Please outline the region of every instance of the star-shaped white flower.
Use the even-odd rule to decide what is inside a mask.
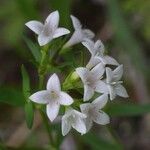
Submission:
[[[33,101],[34,102],[41,104],[45,104],[47,105],[46,108],[47,115],[52,122],[57,116],[59,112],[60,105],[67,105],[67,106],[72,104],[73,103],[73,99],[66,93],[62,91],[61,92],[60,82],[58,76],[55,74],[53,74],[49,79],[47,83],[47,89],[45,90],[39,91],[30,96],[29,99]]]
[[[87,132],[90,130],[93,124],[93,122],[96,122],[98,124],[105,125],[109,123],[110,122],[110,118],[109,117],[106,113],[101,110],[106,104],[108,100],[108,95],[106,94],[104,94],[94,100],[92,103],[88,103],[82,104],[80,106],[81,112],[87,116],[88,117],[84,119],[85,121]]]
[[[68,42],[64,45],[64,49],[65,48],[72,46],[81,42],[83,42],[87,40],[88,39],[92,39],[95,35],[91,30],[87,29],[82,29],[82,26],[80,22],[75,16],[71,15],[71,19],[72,19],[73,26],[75,30],[72,36]]]
[[[99,40],[98,39],[95,43],[91,40],[86,40],[86,41],[81,43],[88,49],[91,54],[91,58],[87,65],[87,68],[91,68],[101,62],[102,63],[105,65],[107,64],[112,65],[116,65],[118,66],[119,64],[115,59],[107,55],[104,55],[104,51],[105,49],[103,43]]]
[[[41,47],[42,46],[43,46],[49,43],[51,40],[59,37],[70,33],[70,31],[68,29],[61,27],[58,28],[59,22],[59,12],[57,11],[52,12],[48,17],[47,17],[45,22],[44,24],[38,21],[35,21],[35,20],[27,22],[25,25],[38,35],[38,41]]]
[[[126,89],[121,85],[123,82],[124,81],[120,81],[121,78],[123,74],[123,65],[118,66],[115,70],[112,71],[109,67],[106,67],[106,80],[103,80],[105,81],[101,83],[101,84],[97,89],[98,91],[102,93],[106,93],[110,95],[110,99],[113,100],[116,96],[117,95],[122,97],[127,98],[128,96]]]
[[[102,81],[100,80],[102,77],[104,73],[105,69],[102,63],[101,63],[97,65],[91,70],[88,69],[83,67],[80,67],[76,69],[77,74],[79,75],[84,85],[84,95],[83,100],[85,101],[89,101],[87,100],[91,99],[94,94],[94,91],[97,91],[97,87],[99,87]]]
[[[87,118],[86,117],[86,115],[80,112],[75,110],[76,109],[68,108],[65,113],[65,114],[62,118],[62,135],[64,136],[71,130],[71,126],[72,127],[80,133],[83,134],[87,133],[86,132],[86,127],[85,123],[83,119]]]

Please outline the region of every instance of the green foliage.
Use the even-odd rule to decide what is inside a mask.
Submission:
[[[34,117],[34,108],[32,103],[30,102],[29,102],[25,104],[25,115],[28,128],[31,129],[33,125]]]
[[[0,102],[8,104],[14,106],[20,106],[20,107],[24,106],[24,102],[23,100],[24,98],[22,92],[17,89],[13,87],[14,88],[10,87],[2,87],[4,88],[0,88]]]

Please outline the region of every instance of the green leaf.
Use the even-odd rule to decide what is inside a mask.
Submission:
[[[29,129],[31,129],[33,125],[34,115],[34,108],[32,103],[31,102],[27,102],[29,103],[25,104],[25,116],[27,125]]]
[[[24,83],[22,83],[24,98],[25,96],[26,101],[28,101],[28,97],[30,96],[30,82],[28,74],[23,64],[21,68],[22,76],[22,82]]]
[[[41,59],[41,54],[38,46],[32,42],[32,41],[25,37],[24,36],[24,41],[25,41],[32,54],[34,58],[37,63],[40,63]]]
[[[109,105],[106,109],[106,112],[111,116],[136,116],[143,115],[147,113],[150,113],[150,104],[143,104],[141,105],[137,104],[133,104],[129,103],[131,104],[127,103],[129,104],[113,104]]]
[[[96,150],[122,150],[122,147],[118,144],[111,143],[110,141],[107,141],[92,133],[89,133],[81,137],[82,141],[89,145],[90,145],[91,149]]]
[[[24,106],[24,100],[23,102],[24,97],[21,91],[20,91],[13,87],[14,88],[10,87],[3,87],[5,88],[0,88],[0,102],[8,104],[14,106]]]

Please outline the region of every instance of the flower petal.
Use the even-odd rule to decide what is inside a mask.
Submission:
[[[91,39],[94,38],[95,34],[91,31],[92,30],[86,29],[81,30],[83,31],[85,40],[87,39]]]
[[[92,103],[93,104],[99,109],[102,109],[106,104],[108,100],[108,94],[104,94],[95,99]]]
[[[123,74],[123,65],[119,65],[114,71],[113,69],[113,80],[115,81],[119,81],[121,78]]]
[[[77,73],[80,77],[83,82],[84,83],[86,79],[90,73],[90,72],[87,68],[81,67],[77,68],[76,67],[76,71]]]
[[[51,13],[50,14],[48,17],[47,16],[46,23],[48,23],[51,28],[55,30],[57,29],[59,22],[59,12],[57,11],[55,11]]]
[[[60,97],[59,101],[61,105],[71,105],[73,102],[73,100],[71,96],[64,92],[61,92],[60,95]]]
[[[57,91],[55,92],[59,93],[61,89],[60,84],[59,78],[58,78],[57,74],[53,74],[49,79],[47,83],[47,90],[52,91]]]
[[[119,64],[115,59],[107,55],[105,56],[104,57],[104,58],[106,62],[106,64],[113,65],[114,65],[118,66]]]
[[[90,107],[91,109],[91,104],[89,103],[83,103],[85,104],[81,104],[80,107],[82,113],[87,114],[88,114]]]
[[[78,111],[74,109],[73,108],[73,113],[78,117],[82,118],[86,118],[87,116],[85,114]]]
[[[86,132],[88,132],[92,127],[93,123],[92,119],[88,118],[87,118],[85,119],[84,119],[86,127]]]
[[[84,85],[84,95],[83,100],[86,101],[90,100],[92,98],[94,94],[94,89],[87,85]]]
[[[92,56],[93,55],[94,56],[95,55],[94,42],[91,40],[87,40],[81,43],[88,49]]]
[[[67,29],[62,27],[57,29],[56,28],[55,34],[54,32],[53,38],[57,38],[64,35],[69,34],[71,32]]]
[[[67,135],[70,130],[71,130],[71,126],[70,122],[65,119],[62,117],[62,122],[61,126],[62,130],[62,134],[63,136]]]
[[[99,80],[96,85],[96,87],[95,91],[99,93],[103,93],[108,94],[108,88],[106,83],[100,80]]]
[[[74,31],[74,32],[70,39],[69,40],[63,47],[66,48],[70,47],[74,45],[84,41],[84,36],[82,30],[78,30]]]
[[[94,116],[93,121],[97,123],[102,125],[106,125],[106,124],[110,123],[110,118],[109,117],[105,112],[101,111],[102,112],[97,112],[97,114],[95,114],[95,118]]]
[[[102,40],[98,40],[95,42],[94,49],[98,52],[99,50],[101,56],[102,55],[104,54],[104,46],[102,42],[100,41]]]
[[[37,21],[30,21],[25,24],[28,28],[29,28],[34,32],[37,34],[40,34],[42,31],[44,27],[44,26],[41,22]]]
[[[100,79],[104,73],[105,69],[103,64],[101,63],[100,63],[94,67],[91,71],[95,78]]]
[[[72,124],[72,127],[78,131],[79,133],[84,134],[86,133],[86,126],[84,120],[78,117],[77,118],[73,118],[75,119]]]
[[[57,103],[51,103],[46,106],[46,111],[47,115],[51,122],[56,118],[59,112],[60,105]]]
[[[89,69],[91,69],[92,68],[101,62],[102,61],[95,56],[94,57],[92,56],[89,61],[87,65],[85,66]]]
[[[108,88],[110,96],[110,100],[111,100],[115,99],[116,95],[116,91],[114,87],[115,86],[108,85]]]
[[[106,81],[107,83],[111,83],[113,79],[113,74],[112,70],[108,67],[106,67],[106,78],[107,76]]]
[[[129,97],[129,96],[125,88],[120,84],[118,84],[115,88],[116,94],[122,97],[126,97],[125,98]]]
[[[50,99],[50,95],[48,91],[44,90],[42,91],[40,91],[33,94],[29,97],[30,100],[37,103],[41,104],[45,104],[49,103]]]
[[[73,25],[75,30],[81,29],[82,27],[81,23],[80,23],[79,19],[72,15],[69,17],[71,17]]]

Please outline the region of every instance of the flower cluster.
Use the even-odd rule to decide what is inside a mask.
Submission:
[[[85,67],[80,67],[75,70],[77,76],[81,79],[84,90],[83,99],[77,107],[71,106],[75,101],[70,95],[63,91],[61,91],[61,87],[60,82],[58,76],[54,73],[49,79],[47,83],[46,90],[39,91],[35,93],[28,98],[35,103],[46,104],[46,111],[47,115],[51,122],[58,116],[60,107],[62,104],[65,108],[65,113],[62,117],[62,133],[64,136],[70,131],[71,127],[83,134],[87,133],[91,128],[94,122],[98,124],[105,125],[109,123],[110,119],[108,115],[104,112],[101,109],[105,106],[108,101],[108,99],[113,100],[117,95],[125,98],[129,97],[125,89],[122,85],[122,81],[120,81],[123,74],[123,65],[121,65],[113,58],[105,54],[105,48],[102,42],[98,40],[94,43],[93,39],[95,35],[91,30],[87,29],[83,29],[81,24],[79,20],[75,17],[71,15],[72,22],[75,30],[68,42],[62,47],[65,48],[72,46],[76,44],[81,43],[85,46],[90,53],[91,57],[89,61]],[[62,27],[58,27],[59,21],[59,15],[58,10],[50,14],[47,18],[44,24],[37,21],[31,21],[25,24],[28,27],[38,35],[38,42],[40,46],[46,45],[54,39],[67,34],[71,32],[67,29]],[[115,67],[115,69],[110,69],[111,66]]]

